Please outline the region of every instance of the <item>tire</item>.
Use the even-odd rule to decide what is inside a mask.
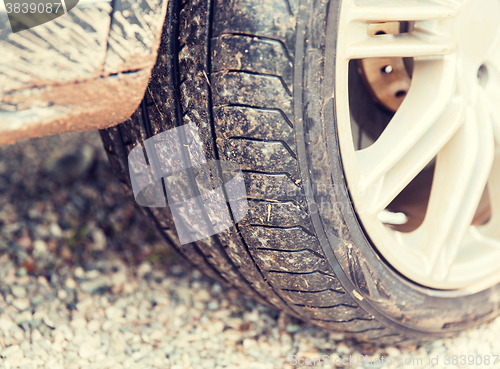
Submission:
[[[301,319],[355,338],[380,344],[415,343],[447,336],[489,320],[498,315],[500,285],[477,291],[463,289],[447,291],[423,287],[405,278],[387,263],[372,245],[359,222],[350,200],[343,172],[333,102],[335,47],[340,1],[297,2],[293,0],[248,0],[225,2],[220,1],[188,0],[170,2],[157,61],[142,104],[132,117],[118,126],[101,131],[104,146],[120,180],[130,189],[127,156],[131,149],[153,135],[189,123],[197,124],[207,160],[231,160],[241,164],[248,196],[248,215],[231,229],[206,239],[185,245],[176,242],[175,228],[168,208],[144,208],[169,243],[209,277],[229,285],[254,298]],[[349,204],[342,212],[322,212],[313,206],[324,200],[331,204]],[[325,184],[334,190],[319,194],[309,190]],[[262,192],[261,188],[291,190]]]

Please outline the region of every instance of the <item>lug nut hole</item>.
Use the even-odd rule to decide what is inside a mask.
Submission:
[[[400,98],[405,96],[407,92],[403,90],[400,90],[396,92],[395,96],[396,98]]]
[[[385,74],[389,74],[392,73],[393,69],[394,68],[390,65],[386,65],[388,66],[385,66],[381,68],[381,72]]]

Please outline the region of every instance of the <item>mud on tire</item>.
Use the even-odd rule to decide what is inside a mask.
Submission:
[[[344,333],[357,339],[389,344],[415,342],[448,335],[491,318],[499,308],[489,298],[491,291],[468,296],[441,297],[404,279],[383,262],[370,244],[356,220],[354,211],[348,208],[334,218],[323,217],[309,205],[316,200],[307,187],[319,182],[343,191],[334,192],[330,201],[350,204],[335,139],[335,120],[332,101],[324,97],[333,86],[334,45],[336,34],[335,22],[339,9],[339,1],[298,2],[294,0],[248,0],[224,2],[220,0],[170,1],[157,62],[142,104],[132,117],[118,126],[101,132],[105,148],[120,180],[130,187],[127,156],[131,149],[153,135],[184,124],[195,123],[203,143],[207,160],[230,160],[240,164],[244,177],[248,198],[248,215],[231,229],[209,238],[187,245],[177,243],[175,228],[168,208],[145,208],[168,242],[208,276],[303,320]]]

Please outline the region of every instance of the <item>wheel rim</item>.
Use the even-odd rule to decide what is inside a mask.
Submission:
[[[346,0],[342,2],[337,45],[335,89],[339,142],[346,179],[356,212],[373,244],[390,265],[406,277],[422,285],[440,289],[456,289],[472,286],[487,287],[500,282],[500,34],[499,30],[500,4],[499,0],[406,0]],[[354,150],[348,95],[348,69],[350,61],[362,58],[409,57],[414,59],[412,83],[405,99],[379,138],[370,146],[361,150]],[[415,231],[404,233],[395,231],[380,221],[379,216],[396,197],[435,157],[436,162],[430,197],[423,223]],[[411,21],[414,29],[405,34],[368,36],[367,28],[372,23]],[[471,225],[485,188],[489,197],[490,217],[486,224]]]

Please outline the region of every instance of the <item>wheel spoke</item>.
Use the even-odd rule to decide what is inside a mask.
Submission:
[[[348,47],[347,56],[348,59],[359,59],[377,57],[375,58],[396,57],[429,57],[442,55],[451,53],[455,48],[455,44],[450,40],[442,36],[432,36],[428,38],[421,37],[419,33],[404,33],[395,35],[377,35],[369,37]]]
[[[361,0],[357,0],[352,7],[349,15],[351,20],[384,22],[393,21],[411,21],[435,19],[442,19],[454,17],[458,15],[460,9],[458,4],[445,3],[429,0]]]
[[[389,124],[376,142],[368,148],[355,152],[360,172],[360,187],[366,190],[370,190],[371,199],[366,199],[371,203],[370,210],[376,216],[435,156],[456,131],[461,123],[462,109],[461,99],[451,99],[454,89],[453,79],[455,75],[452,68],[453,58],[431,61],[416,61],[413,81],[407,96]],[[372,192],[375,184],[375,197]]]
[[[431,128],[424,135],[384,176],[381,181],[378,193],[373,202],[372,207],[374,214],[377,214],[388,206],[396,197],[421,171],[437,154],[459,128],[463,118],[462,99],[458,98],[450,102],[449,106],[446,110]]]
[[[438,155],[432,190],[427,211],[426,217],[421,227],[410,236],[415,246],[424,242],[424,251],[429,259],[429,268],[428,273],[431,279],[438,281],[445,280],[456,257],[463,238],[473,219],[482,194],[487,182],[492,165],[494,153],[494,145],[492,136],[491,123],[482,106],[475,112],[471,107],[467,108],[465,123]]]

